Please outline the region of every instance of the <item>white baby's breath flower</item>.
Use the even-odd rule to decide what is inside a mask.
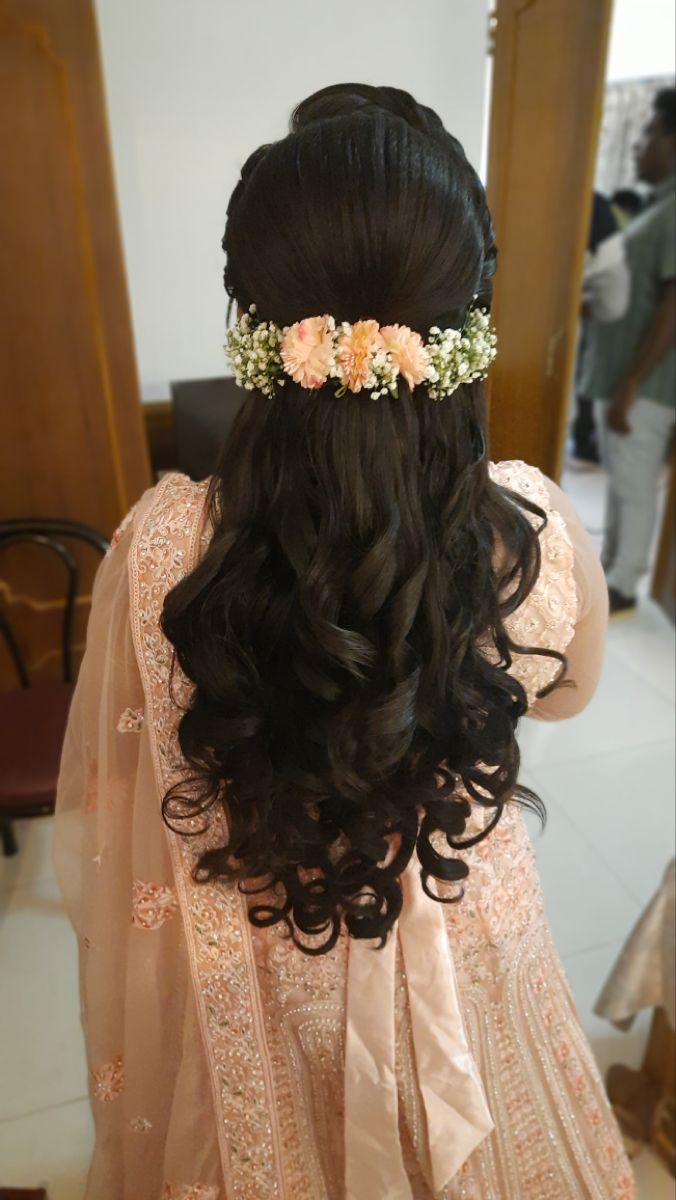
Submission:
[[[484,378],[496,354],[497,341],[486,310],[474,309],[469,314],[462,330],[432,326],[425,344],[419,342],[426,387],[431,400],[440,400],[453,394],[460,385]],[[270,397],[286,383],[286,372],[282,354],[282,344],[289,329],[280,327],[271,322],[259,322],[253,305],[226,334],[226,348],[237,383],[248,391],[258,390]],[[387,395],[398,397],[398,380],[401,366],[401,325],[384,328],[385,345],[377,346],[364,366],[356,392],[364,388],[374,400]],[[325,379],[339,383],[337,398],[347,390],[344,367],[338,357],[339,334],[350,337],[354,328],[345,321],[338,329],[334,318],[327,316],[321,319],[334,338],[334,349],[327,359]],[[388,331],[397,334],[394,343],[387,340]],[[361,326],[373,326],[378,334],[376,322],[361,322]],[[310,325],[320,318],[311,318],[306,324]]]

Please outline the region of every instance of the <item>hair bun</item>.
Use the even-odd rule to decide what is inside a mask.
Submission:
[[[352,83],[331,85],[321,89],[300,103],[293,112],[290,124],[291,131],[295,132],[317,121],[339,116],[351,115],[359,112],[380,111],[404,119],[412,128],[428,134],[449,136],[437,114],[432,109],[418,103],[408,92],[394,87]]]

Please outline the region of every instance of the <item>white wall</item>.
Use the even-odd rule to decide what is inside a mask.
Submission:
[[[674,0],[614,0],[607,70],[607,81],[616,81],[673,75],[675,69],[676,11]]]
[[[485,97],[487,0],[340,0],[334,4],[308,0],[128,0],[97,0],[97,6],[119,203],[143,399],[166,399],[170,380],[224,374],[222,350],[225,306],[220,245],[227,201],[246,156],[259,144],[284,136],[292,107],[303,97],[328,83],[353,80],[401,86],[437,110],[450,129],[460,138],[474,164],[480,164]]]

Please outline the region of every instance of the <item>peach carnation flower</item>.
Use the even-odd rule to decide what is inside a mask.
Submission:
[[[281,356],[285,372],[295,381],[305,388],[313,389],[323,386],[329,377],[333,356],[334,323],[332,318],[327,315],[305,319],[292,325],[285,333],[281,345]]]
[[[375,320],[357,321],[343,330],[339,337],[337,358],[340,382],[352,392],[358,392],[367,385],[372,373],[372,360],[375,353],[384,347],[378,324]]]
[[[429,358],[423,342],[421,336],[406,326],[396,324],[382,327],[380,331],[385,347],[391,356],[393,361],[411,388],[423,382],[429,365]]]

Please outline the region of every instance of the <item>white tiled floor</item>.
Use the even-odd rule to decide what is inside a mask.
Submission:
[[[647,1013],[624,1035],[591,1013],[599,989],[641,908],[658,885],[663,868],[674,852],[674,629],[656,607],[645,600],[636,616],[611,626],[604,677],[597,696],[585,713],[564,725],[525,725],[522,736],[526,779],[545,800],[550,816],[545,834],[533,833],[550,919],[585,1029],[603,1070],[612,1062],[640,1063],[648,1025]],[[50,821],[20,827],[21,853],[14,861],[0,861],[0,1080],[0,1182],[2,1186],[48,1184],[50,1200],[81,1200],[92,1137],[78,1015],[75,944],[65,917],[60,911],[49,859]],[[674,1183],[652,1154],[644,1150],[635,1163],[640,1200],[674,1200]],[[585,475],[581,497],[573,478],[571,488],[590,527],[600,529],[602,481]]]
[[[3,1031],[0,1049],[0,1186],[48,1186],[49,1200],[81,1200],[93,1138],[87,1091],[86,1069],[79,1020],[76,944],[60,904],[50,861],[51,819],[17,825],[21,853],[13,860],[0,860],[0,1025]]]

